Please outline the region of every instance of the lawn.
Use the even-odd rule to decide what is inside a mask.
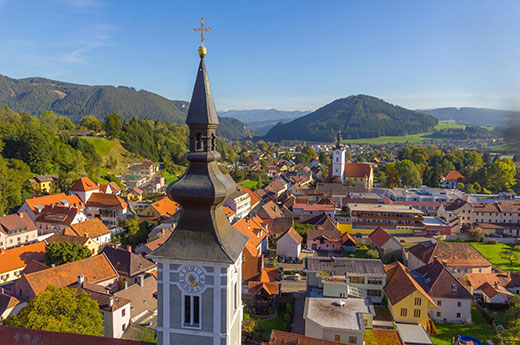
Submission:
[[[165,170],[163,170],[161,174],[164,178],[165,180],[165,184],[168,185],[173,182],[177,180],[179,178],[175,175],[170,173]]]
[[[259,332],[266,333],[270,334],[273,329],[280,330],[284,331],[284,322],[283,318],[285,313],[285,307],[280,307],[279,306],[277,315],[275,318],[264,320],[261,318],[257,316],[249,316],[251,317],[257,320],[258,320],[259,329],[258,330]]]
[[[486,311],[490,317],[491,317],[495,320],[495,324],[498,325],[505,325],[507,321],[506,318],[506,314],[504,310],[496,310],[486,309]]]
[[[469,335],[478,339],[484,343],[488,339],[493,341],[494,344],[497,344],[497,336],[493,328],[485,321],[480,313],[476,309],[473,305],[472,314],[473,324],[471,325],[446,323],[435,323],[439,334],[436,336],[430,336],[435,345],[452,345],[452,339],[460,335]]]
[[[498,266],[502,269],[506,271],[515,271],[520,272],[520,267],[517,262],[511,265],[509,261],[501,257],[500,255],[502,251],[506,250],[511,251],[514,245],[500,243],[494,244],[487,244],[479,242],[473,242],[472,245],[476,249],[484,256],[494,265]]]
[[[251,190],[255,190],[258,183],[257,181],[244,180],[238,184],[244,188],[249,188]]]
[[[94,146],[95,149],[98,154],[103,157],[108,155],[115,145],[119,143],[118,140],[110,140],[103,137],[83,137],[81,138],[85,140]]]
[[[428,138],[434,132],[432,131],[422,133],[403,136],[385,136],[374,138],[349,139],[343,140],[344,143],[351,144],[367,144],[380,145],[390,143],[420,143],[427,139],[432,140],[442,140],[440,139]],[[465,126],[451,122],[439,122],[435,127],[436,131],[437,130],[452,128],[465,128]]]

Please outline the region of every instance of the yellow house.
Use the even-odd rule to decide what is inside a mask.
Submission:
[[[176,213],[179,208],[178,204],[170,199],[169,197],[165,197],[151,204],[147,207],[141,212],[140,216],[159,218],[159,217],[163,217],[167,218],[172,216]]]
[[[42,193],[52,193],[56,190],[58,182],[58,175],[56,174],[52,174],[50,175],[45,175],[37,176],[30,180],[29,181],[30,184],[35,186],[36,190],[37,190]]]
[[[428,315],[429,308],[438,308],[436,304],[433,300],[415,280],[411,275],[408,269],[399,262],[386,265],[385,270],[387,276],[384,290],[388,300],[388,307],[393,317],[396,322],[413,323],[421,325],[427,330],[431,321]]]

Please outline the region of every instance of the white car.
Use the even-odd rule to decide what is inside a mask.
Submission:
[[[314,250],[309,248],[306,248],[301,250],[303,251],[301,252],[306,253],[310,253],[308,254],[314,253]]]

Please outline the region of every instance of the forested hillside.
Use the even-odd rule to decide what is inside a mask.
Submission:
[[[121,116],[123,120],[131,118],[169,122],[179,124],[184,123],[189,103],[185,101],[173,101],[153,93],[143,90],[138,91],[133,88],[122,86],[90,86],[63,82],[40,78],[15,79],[0,75],[0,104],[6,104],[16,112],[26,112],[32,115],[40,115],[46,111],[52,111],[57,114],[70,118],[72,122],[79,123],[85,115],[92,115],[99,119],[104,119],[109,113],[115,113]],[[232,139],[250,138],[255,135],[248,127],[238,120],[234,119],[222,119],[217,134]]]
[[[453,121],[460,124],[479,126],[492,126],[494,127],[507,125],[512,119],[520,119],[520,111],[516,111],[492,109],[466,107],[461,108],[449,107],[447,108],[442,108],[419,110],[422,112],[436,117],[440,121]]]
[[[266,134],[265,139],[270,141],[289,140],[302,140],[324,142],[333,142],[340,129],[344,139],[369,138],[383,136],[397,136],[420,133],[432,130],[438,122],[433,116],[417,112],[393,105],[375,97],[364,95],[358,95],[336,100],[307,115],[286,123],[277,124]]]

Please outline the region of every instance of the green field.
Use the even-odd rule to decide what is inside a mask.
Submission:
[[[344,143],[351,144],[366,144],[379,145],[391,143],[420,143],[427,139],[432,140],[441,140],[437,139],[428,138],[434,131],[424,132],[424,133],[402,136],[385,136],[374,138],[349,139],[343,140]],[[439,130],[451,128],[465,128],[466,126],[447,121],[443,121],[438,123],[435,127],[436,130]]]
[[[168,185],[173,182],[177,180],[179,178],[175,175],[170,173],[165,170],[163,170],[161,174],[165,179],[165,184]]]
[[[513,262],[512,266],[508,260],[501,257],[501,253],[504,251],[511,251],[514,245],[505,244],[501,243],[495,244],[487,244],[479,242],[470,243],[484,256],[494,265],[498,266],[502,269],[506,271],[515,271],[520,272],[520,267],[517,262]]]
[[[81,137],[85,140],[93,145],[96,151],[102,158],[105,163],[110,159],[114,159],[117,163],[114,169],[102,168],[102,174],[108,173],[121,174],[128,172],[128,166],[132,164],[143,160],[144,159],[128,151],[124,148],[119,140],[112,140],[102,137]]]
[[[257,186],[258,182],[256,181],[255,181],[246,180],[239,183],[243,188],[248,188],[252,190],[255,190]]]
[[[435,323],[438,332],[438,336],[430,336],[435,345],[452,345],[452,339],[460,335],[468,335],[479,339],[484,344],[487,339],[492,340],[494,344],[497,344],[497,336],[494,330],[485,320],[473,305],[472,314],[472,325],[448,323]]]

